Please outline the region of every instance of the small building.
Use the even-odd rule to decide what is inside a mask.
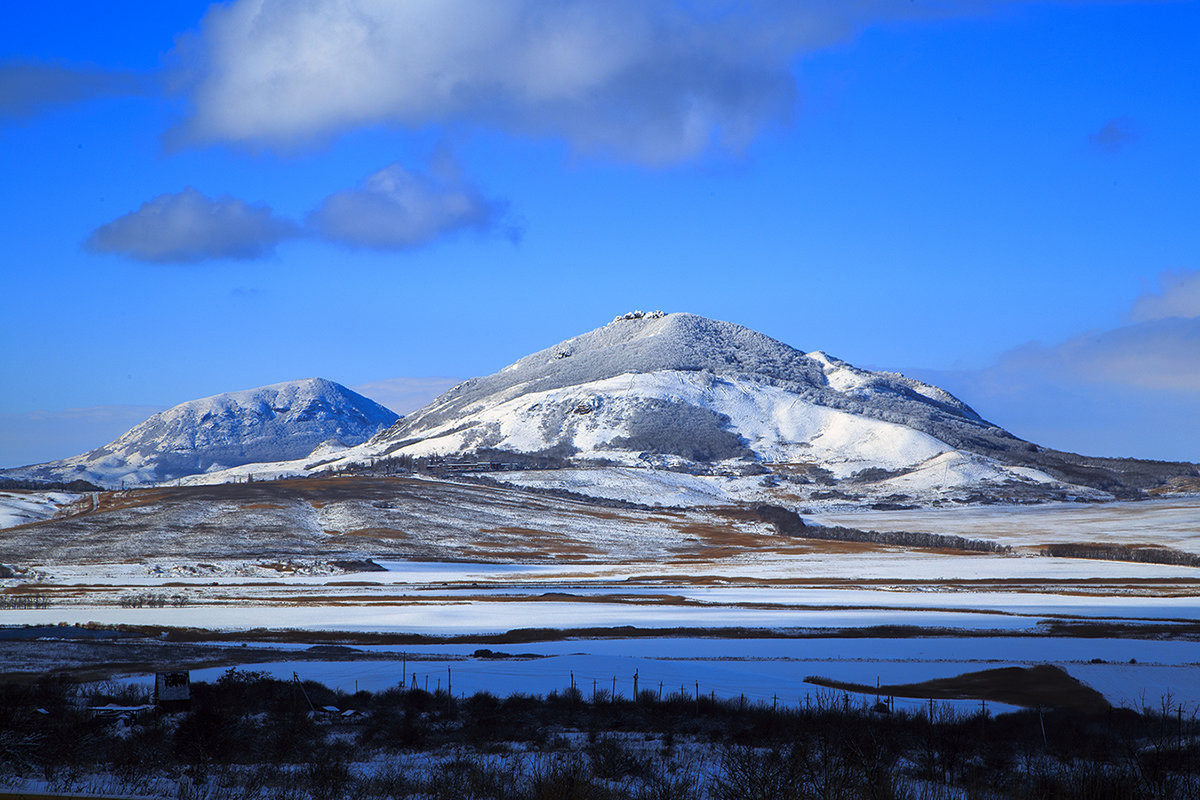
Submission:
[[[142,721],[155,709],[155,705],[139,705],[125,706],[114,704],[109,704],[104,706],[95,706],[88,708],[88,713],[93,719],[102,721],[110,724],[123,723],[126,727]],[[38,710],[45,713],[43,709]]]
[[[160,672],[155,673],[154,702],[158,710],[169,713],[188,711],[191,705],[190,688],[190,673],[186,671]]]

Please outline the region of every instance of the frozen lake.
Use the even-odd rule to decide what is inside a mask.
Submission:
[[[1170,706],[1200,713],[1200,643],[1145,640],[998,637],[990,638],[842,639],[771,639],[737,640],[704,638],[582,639],[492,647],[496,652],[540,658],[471,658],[478,644],[422,646],[408,650],[387,646],[359,648],[374,655],[393,654],[394,661],[284,661],[246,666],[285,679],[293,674],[350,692],[360,689],[377,691],[406,683],[433,690],[451,687],[455,694],[488,691],[501,696],[513,693],[543,694],[575,684],[589,696],[593,689],[611,692],[615,683],[618,694],[630,697],[635,673],[641,690],[710,695],[761,702],[803,703],[829,691],[804,682],[813,675],[867,685],[911,683],[1000,667],[1054,664],[1103,694],[1112,704],[1137,709],[1158,706],[1168,697]],[[216,680],[224,667],[194,671],[193,680]],[[952,705],[964,710],[978,709],[979,701],[952,701]],[[897,699],[899,706],[919,707],[926,701]]]

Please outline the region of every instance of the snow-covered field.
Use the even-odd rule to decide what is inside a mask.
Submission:
[[[235,631],[258,629],[450,635],[493,635],[518,629],[645,628],[729,628],[780,630],[826,630],[891,626],[990,633],[1001,631],[1030,633],[1068,624],[1181,625],[1200,620],[1200,595],[1195,568],[1086,561],[1103,569],[1080,581],[1073,559],[931,556],[924,573],[926,582],[911,583],[921,572],[903,558],[849,559],[866,574],[888,572],[888,578],[864,584],[846,572],[832,579],[828,568],[816,571],[819,580],[790,582],[787,560],[742,570],[711,565],[678,565],[679,573],[654,564],[612,565],[526,565],[383,562],[388,571],[351,574],[313,569],[281,574],[263,566],[239,564],[198,574],[125,565],[48,569],[37,577],[40,596],[52,599],[48,607],[7,610],[4,622],[16,625],[141,625]],[[1062,572],[982,582],[963,582],[955,564],[993,562],[1058,567]],[[157,605],[131,602],[144,597],[159,597]]]
[[[907,609],[892,607],[803,608],[797,607],[760,608],[734,605],[692,606],[669,606],[654,602],[593,601],[577,602],[470,599],[465,598],[439,602],[414,602],[384,606],[368,602],[354,605],[305,606],[285,605],[245,606],[234,605],[151,608],[123,608],[119,606],[65,606],[4,612],[7,624],[38,625],[138,625],[232,631],[262,628],[312,632],[333,631],[383,633],[401,632],[431,635],[500,634],[516,629],[564,629],[631,626],[642,628],[739,628],[766,629],[853,628],[896,625],[982,631],[1033,631],[1049,614],[980,613],[973,609]],[[1157,619],[1165,612],[1200,617],[1195,606],[1184,608],[1156,606],[1142,610]],[[1112,612],[1102,608],[1069,607],[1084,616],[1105,617]]]
[[[58,491],[41,492],[25,491],[0,491],[0,529],[6,528],[52,518],[66,507],[82,499],[83,495],[75,493]]]
[[[349,498],[299,480],[277,488],[263,501],[254,485],[163,492],[177,505],[134,505],[83,515],[70,526],[59,520],[39,525],[68,543],[107,513],[114,521],[96,532],[128,544],[127,523],[141,524],[147,538],[143,557],[95,562],[66,559],[21,562],[22,573],[0,581],[7,597],[37,597],[45,603],[3,609],[0,625],[127,625],[224,631],[253,640],[262,629],[301,648],[314,641],[380,642],[399,635],[457,636],[462,642],[416,646],[406,670],[435,683],[449,667],[456,691],[542,692],[576,683],[630,680],[637,671],[644,687],[658,686],[767,700],[777,695],[796,703],[816,690],[804,680],[811,675],[864,684],[909,682],[1008,665],[1057,664],[1122,705],[1157,705],[1166,694],[1176,703],[1200,704],[1200,568],[1034,556],[1033,547],[1047,541],[1151,542],[1197,551],[1200,498],[1139,503],[987,507],[817,516],[819,521],[887,530],[923,530],[993,540],[1029,548],[1015,554],[976,554],[796,539],[714,508],[684,511],[598,507],[573,500],[444,481],[392,480],[364,500],[353,481],[335,483]],[[322,555],[187,559],[188,533],[214,523],[225,508],[231,521],[259,518],[279,537],[296,536],[300,508],[312,524],[297,548],[331,547]],[[279,662],[247,667],[309,677],[346,688],[384,688],[400,680],[395,660],[293,661],[282,652]],[[389,556],[414,542],[447,553],[478,547],[502,564]],[[484,647],[545,657],[531,660],[470,658]],[[230,547],[225,528],[214,526],[202,535],[212,551]],[[625,627],[653,630],[648,638],[611,630],[572,635],[570,630]],[[421,531],[414,519],[453,519],[455,526]],[[358,571],[366,562],[340,560],[373,557],[383,571]],[[528,631],[565,630],[552,642]],[[723,638],[695,638],[698,631],[721,631]],[[27,527],[11,532],[9,542],[29,536]],[[262,525],[245,542],[262,541]],[[535,517],[541,530],[519,524]],[[479,640],[503,635],[504,645]],[[650,481],[656,470],[636,471]],[[178,530],[157,527],[172,519]]]
[[[50,566],[39,582],[56,599],[48,608],[6,609],[3,622],[12,625],[124,625],[234,632],[225,650],[236,662],[241,631],[251,645],[268,630],[281,659],[244,667],[286,677],[294,673],[343,689],[383,689],[416,675],[418,685],[452,682],[455,692],[541,693],[576,685],[629,693],[636,672],[642,688],[708,693],[765,702],[802,703],[823,691],[805,681],[810,675],[862,684],[914,682],[1005,666],[1056,663],[1118,704],[1138,708],[1163,701],[1200,708],[1200,643],[1194,639],[1200,604],[1194,568],[1083,561],[1108,573],[1114,585],[1070,560],[1012,557],[929,556],[923,567],[929,583],[910,584],[920,559],[876,557],[847,560],[853,568],[889,573],[896,583],[862,584],[844,571],[842,579],[791,584],[802,558],[744,564],[489,564],[383,561],[387,571],[349,574],[298,564],[287,574],[251,561],[216,565],[204,575],[140,565]],[[954,565],[994,563],[1060,568],[1063,577],[980,585],[955,583]],[[332,637],[366,651],[362,657],[326,661],[286,656]],[[461,637],[453,643],[362,644],[362,636],[410,635]],[[120,599],[146,595],[170,596],[165,607],[126,607]],[[529,658],[472,658],[482,647]],[[194,679],[213,679],[229,666],[197,669]],[[622,626],[665,632],[631,638]],[[1138,590],[1131,576],[1159,575]],[[697,567],[725,576],[697,581]],[[708,630],[721,635],[698,636],[679,629]],[[979,705],[966,699],[953,704],[970,711]],[[829,575],[831,558],[814,574]],[[542,629],[561,629],[546,640]]]
[[[1031,546],[1052,542],[1075,542],[1164,545],[1200,554],[1200,497],[1192,495],[1137,502],[1120,502],[1096,504],[1051,503],[1023,506],[1003,505],[926,508],[903,511],[844,510],[814,511],[810,519],[819,523],[882,531],[922,531],[996,540],[1007,544]]]
[[[626,586],[708,583],[720,585],[760,581],[806,585],[827,582],[849,590],[866,581],[895,581],[900,585],[880,588],[886,591],[905,591],[904,584],[921,583],[932,584],[912,590],[927,592],[962,592],[970,581],[1020,581],[1030,584],[1044,583],[1047,594],[1063,583],[1100,580],[1113,584],[1137,584],[1152,581],[1200,581],[1200,570],[1192,567],[1097,560],[990,554],[954,555],[893,550],[842,553],[798,550],[795,554],[750,553],[703,561],[692,559],[614,563],[581,561],[529,564],[500,564],[375,561],[388,571],[348,574],[315,559],[273,559],[218,561],[199,563],[175,560],[142,564],[34,565],[42,576],[39,587],[106,586],[155,587],[166,583],[185,588],[246,585],[253,594],[248,578],[267,579],[254,584],[268,593],[275,589],[322,585],[337,593],[339,586],[353,585],[356,592],[382,592],[388,587],[483,583],[526,586],[622,584]]]

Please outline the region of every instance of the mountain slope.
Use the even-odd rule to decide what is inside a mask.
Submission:
[[[344,462],[400,455],[461,457],[473,453],[537,454],[578,463],[656,466],[696,473],[733,470],[778,472],[795,482],[796,467],[825,487],[841,481],[872,485],[874,496],[926,494],[932,486],[950,490],[1009,488],[1009,498],[1100,496],[1085,486],[1110,494],[1131,494],[1165,482],[1172,475],[1195,474],[1194,465],[1089,458],[1039,448],[990,423],[945,390],[893,373],[865,371],[818,351],[806,353],[743,326],[688,314],[653,313],[620,316],[612,323],[526,357],[492,375],[463,382],[362,446]]]
[[[808,354],[742,326],[683,313],[653,314],[617,321],[524,358],[490,376],[472,379],[456,386],[388,431],[380,440],[397,441],[467,415],[472,410],[519,396],[593,383],[618,376],[673,372],[718,376],[778,388],[806,402],[949,435],[953,445],[981,437],[1018,442],[1012,435],[984,422],[971,408],[941,389],[897,374],[864,371],[819,352]]]
[[[64,480],[83,479],[104,485],[157,483],[211,470],[247,464],[302,458],[330,439],[345,447],[361,443],[399,418],[394,412],[332,381],[315,378],[288,382],[189,401],[150,417],[107,445],[72,458],[8,470],[0,474],[38,480]]]
[[[941,389],[895,374],[864,371],[819,352],[807,354],[742,326],[692,315],[658,313],[615,322],[524,358],[492,375],[463,382],[380,435],[372,443],[387,452],[403,450],[441,454],[484,449],[613,455],[620,451],[669,455],[700,462],[740,458],[763,461],[842,460],[887,468],[922,461],[953,449],[981,446],[991,449],[1016,448],[1026,444],[984,420],[969,407]]]

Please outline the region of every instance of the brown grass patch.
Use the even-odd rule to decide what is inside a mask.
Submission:
[[[678,527],[681,534],[695,536],[702,541],[694,543],[683,543],[671,551],[681,557],[717,560],[742,555],[748,552],[768,552],[784,555],[825,554],[854,554],[893,551],[903,549],[885,544],[784,536],[765,529],[766,525],[752,511],[731,507],[715,507],[714,512],[732,520],[747,522],[760,530],[751,530],[731,524],[694,522]],[[959,551],[949,551],[955,555]]]
[[[240,507],[244,510],[271,510],[286,509],[286,506],[274,503],[264,502],[253,503],[245,504]]]
[[[612,510],[601,507],[583,507],[571,509],[577,514],[594,518],[615,521],[620,521],[629,524],[642,523],[643,520],[620,514]]]
[[[354,529],[342,532],[340,531],[324,531],[327,533],[338,536],[383,539],[397,540],[409,538],[409,534],[405,531],[387,528],[369,527],[370,528]]]
[[[500,526],[495,528],[480,529],[480,533],[498,533],[508,535],[529,536],[539,538],[557,536],[547,531],[519,526]]]
[[[507,551],[514,551],[525,556],[530,554],[546,557],[565,558],[601,555],[600,551],[591,546],[559,533],[517,526],[501,526],[495,528],[481,529],[479,534],[497,534],[504,538],[499,541],[483,539],[472,541],[471,546],[483,552],[494,552],[497,548]],[[512,539],[519,539],[520,543],[514,543]]]
[[[836,690],[881,696],[929,699],[964,699],[985,700],[1019,706],[1070,709],[1088,713],[1102,713],[1112,708],[1100,693],[1072,677],[1058,666],[1038,665],[1031,667],[1010,667],[966,673],[953,677],[908,684],[872,686],[839,681],[817,676],[806,677],[806,682]]]

